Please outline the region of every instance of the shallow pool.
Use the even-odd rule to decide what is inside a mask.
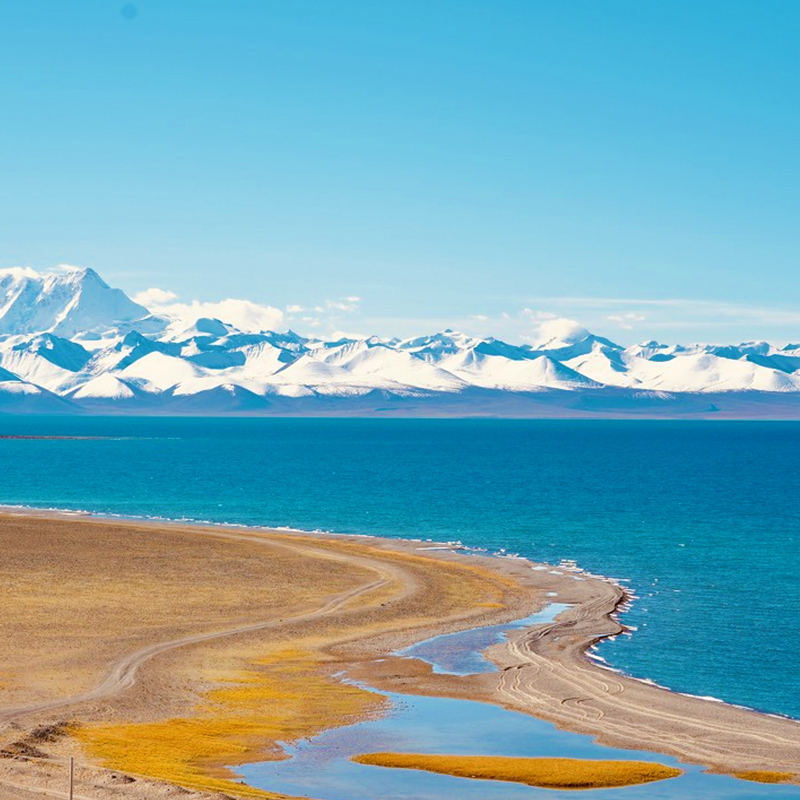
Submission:
[[[554,791],[499,781],[472,780],[414,770],[394,769],[354,763],[349,759],[356,754],[383,751],[533,757],[560,757],[651,761],[684,768],[686,774],[674,779],[620,789],[592,790],[591,796],[603,800],[624,796],[636,800],[686,800],[692,798],[731,800],[800,798],[800,787],[753,784],[725,776],[705,774],[700,767],[688,767],[660,754],[616,749],[598,745],[588,736],[562,731],[550,723],[493,705],[460,699],[425,697],[379,692],[391,700],[391,711],[381,718],[334,730],[286,747],[288,759],[247,765],[236,770],[249,785],[273,791],[328,800],[509,800],[553,796]],[[568,606],[554,603],[537,614],[517,622],[435,637],[398,654],[422,658],[434,665],[434,671],[461,674],[490,671],[495,668],[479,652],[502,639],[509,630],[550,622]]]
[[[551,622],[571,605],[558,603],[550,603],[542,610],[528,617],[508,623],[437,636],[400,651],[396,655],[416,658],[431,664],[434,673],[464,675],[496,671],[497,667],[490,661],[484,657],[483,652],[489,647],[504,640],[509,632]]]
[[[383,718],[327,732],[287,748],[289,760],[248,765],[237,770],[249,785],[293,795],[309,796],[323,800],[413,800],[506,800],[552,796],[554,791],[503,782],[464,779],[413,770],[394,769],[358,764],[348,760],[355,754],[381,751],[644,760],[682,767],[675,759],[651,753],[612,749],[595,744],[590,737],[561,731],[544,721],[492,705],[463,700],[388,694],[393,710]],[[624,796],[644,800],[686,800],[690,798],[744,800],[748,798],[800,798],[800,788],[750,784],[729,777],[704,774],[699,767],[684,767],[687,773],[675,779],[621,789],[593,790],[591,796],[603,800]]]

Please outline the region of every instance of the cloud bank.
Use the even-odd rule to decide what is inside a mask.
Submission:
[[[154,314],[166,316],[188,325],[203,317],[214,318],[235,326],[243,331],[252,332],[271,330],[281,330],[284,326],[284,313],[279,309],[272,306],[258,304],[249,300],[230,298],[215,302],[204,302],[197,300],[182,303],[174,292],[155,287],[151,287],[137,294],[134,299]]]
[[[546,343],[568,342],[580,339],[589,330],[629,343],[682,332],[697,341],[707,340],[710,332],[715,330],[720,340],[734,338],[736,330],[749,332],[746,338],[772,338],[779,329],[787,331],[800,327],[800,309],[775,308],[718,301],[706,301],[675,298],[630,298],[569,296],[528,298],[524,307],[509,305],[506,310],[475,309],[478,313],[426,318],[412,316],[376,317],[366,313],[361,297],[346,294],[312,303],[288,303],[282,308],[238,298],[229,298],[214,302],[185,300],[169,290],[151,286],[133,298],[154,313],[166,316],[188,325],[203,317],[215,318],[249,332],[293,329],[310,336],[330,336],[356,330],[363,335],[399,336],[412,335],[420,330],[441,330],[455,328],[473,336],[489,336],[541,346]],[[800,337],[788,332],[791,341]]]
[[[273,306],[236,298],[229,298],[214,302],[195,300],[184,301],[174,292],[157,287],[151,287],[136,294],[134,300],[145,307],[154,314],[171,318],[180,324],[190,325],[200,318],[214,318],[247,332],[259,332],[269,330],[282,330],[292,325],[317,331],[340,329],[344,319],[359,311],[362,298],[352,295],[332,299],[310,306],[290,304],[283,310]]]

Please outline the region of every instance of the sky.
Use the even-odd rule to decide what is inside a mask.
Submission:
[[[223,302],[249,301],[248,312],[304,333],[411,335],[449,327],[515,341],[530,340],[544,321],[565,317],[624,344],[655,339],[671,342],[800,341],[800,48],[800,2],[784,0],[370,0],[0,0],[0,266],[29,266],[42,271],[63,263],[93,267],[110,283],[155,305],[218,310]]]

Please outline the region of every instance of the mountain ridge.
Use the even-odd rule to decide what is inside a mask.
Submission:
[[[475,416],[685,416],[800,417],[800,345],[773,346],[765,342],[746,342],[736,345],[667,345],[652,340],[626,348],[577,326],[566,335],[535,344],[516,345],[491,337],[473,337],[450,329],[409,338],[345,337],[333,341],[287,332],[240,330],[225,320],[203,317],[183,322],[152,312],[104,282],[94,270],[70,267],[43,274],[24,268],[0,270],[0,413],[82,413]]]

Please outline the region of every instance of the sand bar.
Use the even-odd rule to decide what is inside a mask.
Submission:
[[[374,694],[345,685],[334,676],[344,671],[379,688],[486,700],[530,713],[613,745],[662,752],[721,771],[772,770],[796,775],[800,756],[800,726],[796,722],[679,695],[603,670],[584,657],[587,646],[622,629],[611,616],[623,598],[622,588],[610,582],[531,569],[529,561],[470,556],[416,542],[281,532],[69,518],[52,514],[0,514],[0,601],[0,749],[31,756],[76,757],[81,768],[82,798],[170,797],[170,780],[204,794],[236,790],[224,765],[281,756],[279,743],[381,712],[381,701]],[[550,594],[574,606],[554,623],[515,635],[489,652],[499,672],[463,677],[433,674],[428,664],[387,655],[428,636],[521,618],[544,606]],[[62,771],[36,759],[0,759],[0,784],[21,799],[59,791]],[[159,779],[129,781],[97,768],[102,765]],[[209,746],[187,759],[185,750],[201,740]]]

